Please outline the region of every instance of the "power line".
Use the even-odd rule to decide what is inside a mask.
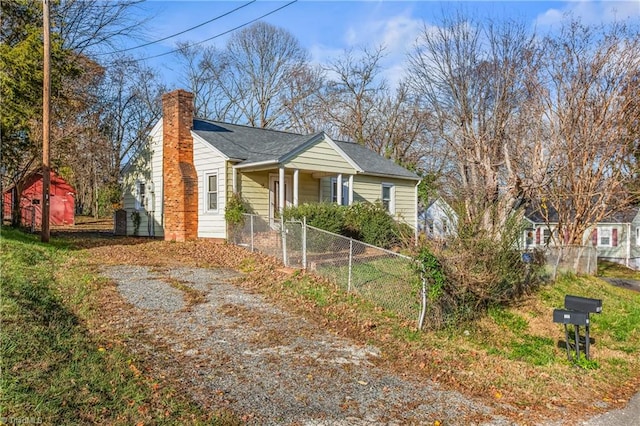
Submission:
[[[132,47],[111,52],[98,53],[96,56],[108,55],[113,54],[125,52],[148,46],[157,43],[161,42],[166,40],[183,34],[198,28],[222,18],[231,14],[257,1],[258,0],[252,0],[232,10],[202,23],[166,37],[133,47]]]
[[[193,43],[189,44],[184,47],[175,49],[164,53],[144,58],[136,59],[136,61],[142,61],[146,60],[153,59],[175,53],[184,48],[188,48],[199,45],[208,41],[218,38],[222,36],[230,33],[236,30],[244,27],[259,20],[283,9],[297,2],[299,0],[294,0],[280,7],[262,15],[243,24],[221,33],[215,35],[209,38]]]

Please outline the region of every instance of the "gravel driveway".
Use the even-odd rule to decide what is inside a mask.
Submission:
[[[437,421],[447,424],[511,424],[487,406],[453,391],[444,390],[432,382],[418,382],[374,366],[379,353],[375,347],[361,346],[327,332],[306,320],[277,308],[262,297],[232,284],[231,280],[238,275],[235,271],[185,267],[175,268],[119,265],[102,268],[102,274],[116,282],[120,295],[130,304],[130,313],[119,320],[120,331],[132,333],[130,346],[142,356],[152,359],[159,373],[181,378],[181,387],[203,406],[212,411],[230,411],[249,424],[307,425],[432,424]]]

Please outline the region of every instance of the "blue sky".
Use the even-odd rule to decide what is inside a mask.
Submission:
[[[630,18],[640,23],[640,0],[624,1],[597,0],[589,1],[470,1],[466,2],[412,1],[329,1],[299,0],[261,20],[283,28],[293,34],[310,53],[313,63],[324,63],[340,55],[345,49],[382,45],[386,45],[386,56],[382,64],[384,75],[392,84],[401,77],[406,52],[411,49],[418,33],[424,25],[434,25],[443,9],[462,8],[479,19],[489,18],[498,19],[513,18],[524,21],[540,32],[546,32],[560,21],[564,13],[571,12],[586,23],[593,24]],[[144,40],[139,40],[138,44],[159,39],[184,30],[235,9],[249,1],[163,1],[151,0],[140,5],[137,13],[150,19],[145,29]],[[147,47],[127,52],[137,57],[144,58],[174,50],[176,41],[197,42],[225,32],[285,5],[290,1],[269,1],[259,0],[225,17],[179,36]],[[159,70],[167,83],[173,87],[179,87],[181,70],[174,54],[145,61],[151,66]],[[214,39],[204,44],[223,47],[228,35]]]

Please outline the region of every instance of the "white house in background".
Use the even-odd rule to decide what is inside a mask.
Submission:
[[[442,239],[455,234],[457,226],[458,216],[450,206],[443,198],[438,196],[429,201],[429,204],[418,214],[419,230],[427,236],[431,238]]]
[[[640,206],[633,206],[625,210],[610,215],[585,232],[583,239],[583,245],[592,245],[597,249],[598,259],[605,260],[621,264],[633,269],[640,269]],[[557,231],[558,221],[557,210],[549,208],[547,222],[542,214],[536,210],[528,208],[525,213],[525,219],[527,223],[523,238],[525,248],[531,248],[558,245],[561,241]]]
[[[193,95],[182,89],[163,95],[163,117],[151,131],[147,143],[140,148],[123,170],[123,199],[128,221],[127,233],[132,234],[136,222],[138,235],[158,236],[168,240],[180,240],[200,238],[227,238],[225,211],[227,200],[234,194],[239,194],[252,212],[272,221],[286,206],[296,206],[300,203],[333,202],[347,205],[356,202],[380,202],[396,220],[406,223],[417,230],[417,185],[420,179],[417,175],[370,150],[358,144],[334,140],[323,132],[307,135],[256,128],[202,119],[193,117]]]

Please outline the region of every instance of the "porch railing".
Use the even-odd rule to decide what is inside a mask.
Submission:
[[[302,221],[293,221],[271,220],[255,215],[245,215],[244,223],[230,232],[230,238],[235,244],[279,258],[288,267],[305,269],[329,279],[346,291],[355,293],[379,306],[388,310],[407,320],[417,320],[420,329],[424,310],[423,284],[419,275],[413,267],[413,261],[410,257],[310,226]]]

